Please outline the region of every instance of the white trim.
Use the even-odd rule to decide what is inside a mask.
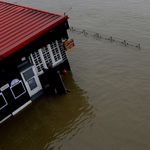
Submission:
[[[36,64],[34,60],[34,58],[31,52],[30,57],[33,63],[36,67],[36,71],[39,75],[40,73],[38,71]]]
[[[44,73],[43,71],[44,67],[46,70],[47,66],[47,63],[51,62],[53,66],[54,67],[58,65],[62,62],[63,62],[63,59],[62,48],[60,48],[60,46],[62,47],[63,45],[62,46],[62,41],[60,40],[56,40],[52,42],[45,46],[44,46],[36,51],[35,50],[32,54],[31,52],[29,59],[31,63],[32,62],[35,65],[36,71],[38,75],[38,76]],[[40,59],[40,63],[39,61]]]
[[[23,109],[28,105],[33,102],[30,100],[23,105],[13,112],[12,113],[13,116],[17,114],[17,113]]]
[[[39,49],[39,53],[42,61],[42,63],[45,69],[46,68],[47,70],[47,66],[45,60],[43,56],[42,49]],[[43,73],[43,72],[42,71],[42,73]]]
[[[57,63],[61,62],[63,60],[61,52],[59,45],[58,40],[56,40],[56,43],[60,57],[60,60],[57,61]]]
[[[9,84],[6,84],[0,88],[1,91],[3,91],[7,89],[8,87],[9,89]]]
[[[38,49],[38,50],[30,54],[31,59],[33,63],[35,66],[36,71],[38,75],[38,76],[42,74],[43,74],[42,65],[44,68],[43,62],[41,56],[41,49]],[[40,59],[41,62],[39,64],[39,60]],[[38,69],[39,67],[40,69],[41,70]],[[38,56],[39,58],[38,60]],[[33,56],[34,55],[36,56]]]
[[[45,46],[41,48],[41,50],[43,58],[43,63],[45,64],[44,68],[47,69],[48,69],[47,65],[48,63],[52,63],[51,55],[50,54],[50,49],[49,51],[48,46]]]
[[[38,75],[36,71],[35,66],[31,66],[33,67],[28,68],[20,73],[22,78],[27,90],[30,97],[31,97],[37,93],[41,90],[42,90],[42,86],[40,81],[38,77]],[[34,74],[35,75],[31,77],[31,78],[26,81],[23,74],[27,71],[30,70],[31,68]],[[34,89],[31,90],[30,86],[28,82],[29,80],[33,79],[34,78],[37,85]]]
[[[1,94],[6,104],[1,107],[0,106],[0,110],[1,110],[8,105],[8,104],[3,94],[3,93],[0,92],[0,96]]]
[[[62,57],[59,46],[57,39],[56,41],[52,42],[52,43],[47,45],[48,48],[50,53],[53,66],[53,67],[57,65],[61,62],[63,61]],[[60,59],[59,60],[55,60],[54,56],[55,57],[56,56],[59,55]],[[55,49],[57,49],[58,53],[56,53]],[[56,54],[53,53],[54,50]],[[55,47],[55,45],[56,45],[56,46]],[[53,46],[53,47],[52,48],[52,46]]]
[[[50,44],[48,44],[47,47],[49,51],[51,58],[53,66],[55,61],[54,59],[52,51]]]
[[[2,120],[1,119],[0,124],[5,121],[12,116],[11,114],[9,115]]]
[[[19,98],[21,96],[26,93],[26,90],[24,86],[22,81],[21,80],[17,80],[19,81],[13,85],[10,86],[10,89],[15,99]],[[17,96],[15,96],[15,94],[12,88],[18,85],[19,84],[21,83],[24,90],[24,92]],[[13,79],[13,81],[14,81],[14,80]]]

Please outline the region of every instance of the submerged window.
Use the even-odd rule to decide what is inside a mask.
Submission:
[[[3,94],[0,92],[0,110],[7,106],[8,104]]]
[[[23,85],[22,81],[19,80],[18,82],[12,85],[11,86],[10,88],[13,95],[16,100],[18,98],[25,93],[26,91]]]
[[[36,78],[30,78],[32,79],[28,80],[28,83],[31,90],[35,89],[37,86],[35,79]]]
[[[26,81],[30,79],[30,78],[34,76],[34,73],[31,67],[30,69],[23,73],[23,75]]]

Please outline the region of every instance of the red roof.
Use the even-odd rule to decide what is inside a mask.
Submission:
[[[56,26],[61,23],[65,21],[66,17],[64,15],[44,10],[26,6],[14,3],[7,2],[2,0],[0,0],[0,57],[1,55],[0,60],[10,55],[11,54],[24,46],[40,36]]]

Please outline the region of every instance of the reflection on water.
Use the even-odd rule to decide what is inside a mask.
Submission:
[[[89,147],[86,146],[87,143],[90,148],[88,149],[98,149],[99,147],[102,149],[130,149],[141,150],[145,149],[148,150],[150,147],[149,141],[150,139],[149,116],[150,110],[150,103],[149,99],[150,95],[149,88],[150,90],[150,80],[149,76],[150,72],[149,70],[150,66],[149,51],[141,49],[141,51],[131,47],[127,47],[104,41],[98,41],[91,38],[86,38],[83,36],[76,34],[70,35],[75,38],[76,47],[77,51],[69,51],[69,56],[72,67],[74,78],[76,82],[82,88],[87,91],[89,97],[89,101],[94,107],[94,113],[96,117],[93,120],[95,123],[91,130],[86,132],[85,136],[81,138],[84,142],[80,145],[85,149]],[[89,140],[89,136],[93,137],[93,139]]]
[[[95,116],[92,110],[94,108],[88,102],[88,96],[86,92],[78,87],[75,83],[71,72],[67,72],[69,73],[64,77],[65,83],[67,88],[71,90],[71,92],[65,95],[51,95],[47,92],[46,94],[41,97],[25,110],[15,117],[10,119],[0,126],[1,130],[0,131],[0,137],[1,141],[0,148],[6,150],[11,148],[12,150],[21,149],[44,149],[48,150],[53,148],[58,149],[61,147],[65,146],[62,142],[64,143],[64,139],[69,141],[78,134],[82,133],[84,128],[87,124],[91,125],[91,119]]]

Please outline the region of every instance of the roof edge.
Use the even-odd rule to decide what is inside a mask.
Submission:
[[[1,2],[14,5],[14,6],[18,6],[28,8],[33,10],[37,10],[41,12],[44,12],[57,15],[65,17],[66,19],[70,18],[68,16],[60,13],[58,13],[51,11],[46,10],[34,7],[29,6],[16,3],[10,2],[4,0],[0,0],[0,2]]]
[[[58,17],[59,17],[59,19],[55,21],[58,21],[51,24],[52,25],[48,24],[50,25],[45,26],[45,28],[38,31],[40,32],[36,33],[34,34],[36,35],[32,35],[32,40],[31,37],[29,39],[25,39],[25,41],[24,41],[20,44],[19,44],[16,46],[14,46],[14,45],[8,48],[7,52],[5,51],[4,53],[3,50],[1,51],[0,56],[0,61],[4,59],[22,47],[31,42],[43,34],[47,32],[56,26],[62,23],[63,22],[64,22],[68,19],[70,18],[67,15],[54,12],[42,9],[36,8],[37,7],[32,7],[25,5],[15,3],[6,1],[4,0],[0,0],[0,4],[8,5],[12,6],[21,7],[25,9],[27,8],[28,9],[32,9],[30,10],[36,11],[42,13],[42,12],[48,15],[54,15]],[[1,48],[1,43],[0,46]]]

